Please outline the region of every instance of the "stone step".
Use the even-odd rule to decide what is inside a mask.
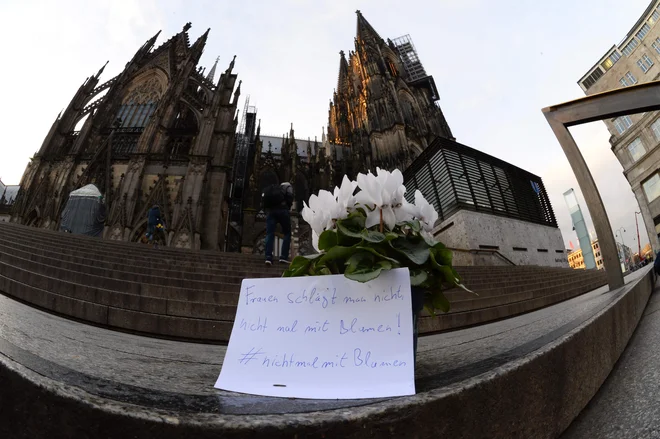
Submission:
[[[173,270],[155,269],[135,264],[109,262],[101,258],[97,260],[39,249],[32,248],[13,243],[8,244],[0,239],[0,252],[31,260],[37,262],[81,272],[100,275],[112,278],[129,278],[135,281],[149,282],[148,278],[152,277],[172,279],[177,282],[196,282],[196,281],[240,284],[243,278],[250,277],[256,278],[269,277],[280,277],[283,269],[266,271],[268,270],[256,271],[244,266],[239,266],[225,270],[219,270],[212,273],[200,274]]]
[[[489,282],[483,279],[465,283],[470,290],[482,297],[487,297],[493,295],[497,295],[499,291],[516,292],[523,291],[531,286],[540,288],[553,286],[558,283],[557,276],[538,275],[540,276],[528,278],[513,278],[504,282]],[[577,274],[560,278],[559,282],[566,281],[575,282],[592,281],[590,280],[600,281],[604,285],[607,281],[605,273],[577,273]],[[476,296],[459,288],[453,288],[445,291],[445,295],[453,300],[470,299]]]
[[[560,303],[566,300],[574,298],[602,286],[598,281],[584,286],[566,288],[554,293],[519,301],[475,309],[470,309],[459,312],[451,312],[434,317],[430,316],[420,317],[419,329],[420,333],[434,333],[479,325],[513,317],[522,314]]]
[[[156,251],[164,258],[170,257],[182,260],[218,262],[222,262],[228,259],[235,260],[249,260],[260,259],[255,255],[249,255],[238,253],[226,253],[208,250],[198,250],[163,247],[156,249],[150,246],[138,243],[107,240],[80,235],[75,235],[3,222],[0,226],[0,234],[12,233],[16,236],[22,236],[26,239],[34,238],[38,235],[39,240],[54,243],[65,243],[73,247],[91,247],[102,246],[109,251],[122,253],[129,252],[149,257]]]
[[[579,282],[571,281],[558,282],[554,285],[532,289],[528,288],[515,293],[494,294],[486,296],[480,296],[462,300],[450,299],[451,307],[449,313],[457,313],[510,304],[553,295],[565,291],[577,291],[579,295],[581,292],[590,291],[606,284],[606,282],[592,279],[587,279]]]
[[[61,280],[98,288],[107,288],[122,292],[139,295],[155,294],[157,290],[144,288],[148,285],[162,286],[175,289],[185,288],[184,294],[179,294],[179,297],[188,297],[189,290],[199,290],[239,294],[242,277],[217,276],[212,282],[205,279],[192,280],[172,279],[152,274],[151,272],[143,273],[122,272],[117,269],[106,269],[81,263],[75,264],[52,258],[47,258],[16,250],[7,251],[7,247],[0,245],[0,261],[11,263],[28,271],[36,273],[43,272]],[[475,288],[470,285],[480,296],[500,295],[518,292],[529,288],[529,282],[522,280],[517,282],[513,281],[501,285],[493,284],[484,284],[484,288]],[[448,297],[453,300],[455,295],[461,295],[457,298],[473,296],[469,293],[457,289],[447,291]],[[541,286],[551,284],[554,279],[548,277],[544,284],[544,278],[540,276],[535,279],[535,286]],[[579,281],[585,278],[590,278],[589,273],[573,278],[566,278]]]
[[[124,315],[125,319],[117,318],[107,325],[123,329],[144,331],[144,324],[138,325],[131,319],[150,314],[166,317],[183,317],[195,319],[223,321],[231,326],[235,313],[238,293],[228,294],[206,291],[211,297],[199,297],[199,293],[191,294],[187,291],[169,290],[176,299],[168,299],[150,296],[153,292],[125,293],[66,281],[60,273],[55,277],[44,276],[36,272],[29,272],[3,262],[0,254],[0,266],[6,278],[16,282],[33,292],[28,296],[25,291],[20,294],[15,294],[14,290],[6,290],[11,294],[23,300],[30,301],[31,294],[36,294],[40,297],[35,304],[45,307],[39,300],[51,303],[54,311],[74,317],[84,319],[86,315],[100,313],[98,306],[115,309],[114,315]],[[563,289],[572,292],[570,296],[590,290],[602,284],[598,282],[590,284],[585,283],[575,286],[573,282],[567,281],[559,285],[528,293],[510,294],[502,294],[494,298],[487,297],[479,298],[469,301],[458,302],[450,313],[458,313],[462,315],[460,322],[466,321],[465,310],[475,311],[496,305],[505,305],[513,301],[527,300],[539,296],[554,296]],[[156,329],[152,333],[156,335],[175,336],[172,330]],[[187,332],[180,337],[196,339],[209,333],[205,331],[197,335]],[[487,313],[479,312],[479,322],[487,321],[493,310]],[[447,315],[439,315],[433,319],[447,322]],[[441,328],[449,329],[460,327],[440,323]],[[95,314],[92,323],[104,323]],[[221,341],[223,339],[213,338],[209,341]],[[476,317],[470,316],[467,321],[472,321]],[[45,294],[56,298],[41,297]],[[214,303],[202,303],[208,299]],[[70,301],[65,301],[62,297],[67,297]],[[451,323],[457,321],[449,317]],[[157,324],[151,319],[152,325]],[[214,337],[220,337],[219,333]]]
[[[98,253],[97,248],[103,247],[104,255],[114,255],[123,259],[129,258],[142,259],[146,261],[152,261],[155,255],[164,256],[162,249],[145,248],[136,253],[135,247],[145,247],[147,246],[132,243],[116,242],[56,232],[40,230],[58,238],[54,243],[57,248],[62,249],[69,245],[72,250],[86,251],[94,255]],[[237,253],[227,253],[221,254],[217,253],[206,253],[202,259],[196,254],[194,259],[179,258],[175,261],[167,261],[168,266],[177,264],[183,267],[191,263],[195,266],[202,264],[213,267],[220,263],[219,267],[241,263],[254,264],[255,268],[259,264],[263,265],[263,256],[253,255],[241,255]],[[510,273],[511,269],[517,272],[529,271],[534,272],[540,270],[550,272],[558,269],[553,267],[505,266],[501,267],[461,267],[463,277],[476,270],[483,274],[490,273],[494,275]],[[13,225],[7,228],[23,228],[21,235],[26,240],[31,240],[34,244],[43,246],[47,244],[41,235],[35,237],[33,228]],[[87,244],[95,245],[81,245],[78,238],[84,238]],[[187,249],[183,254],[190,256]],[[120,247],[113,250],[108,247]],[[222,258],[218,263],[218,257]],[[5,231],[0,229],[1,233]]]
[[[226,342],[229,338],[233,325],[230,321],[190,318],[174,315],[148,313],[110,305],[104,305],[53,293],[53,291],[37,288],[0,274],[0,290],[13,297],[29,304],[60,315],[111,328],[153,336],[177,339],[213,342]]]
[[[230,273],[234,277],[275,277],[281,275],[282,266],[275,263],[275,267],[265,268],[263,263],[253,264],[255,268],[251,269],[249,264],[234,265],[202,275],[185,271],[160,268],[144,268],[136,262],[128,264],[126,258],[116,259],[110,263],[106,254],[93,252],[87,256],[78,256],[59,253],[53,251],[49,252],[45,249],[26,245],[22,243],[9,242],[0,238],[0,243],[13,248],[22,248],[35,254],[39,254],[83,264],[92,260],[95,267],[121,271],[134,272],[140,274],[146,272],[157,276],[184,279],[212,281],[225,281],[226,273]],[[501,286],[498,282],[511,282],[511,279],[526,280],[536,278],[539,273],[513,276],[512,270],[509,270],[507,275],[495,276],[486,276],[479,273],[463,274],[466,267],[458,267],[467,285],[471,287],[485,287],[492,283]],[[580,275],[580,270],[573,273],[568,273],[565,275]]]

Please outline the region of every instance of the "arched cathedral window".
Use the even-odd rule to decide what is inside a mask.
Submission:
[[[150,78],[140,82],[129,90],[124,98],[115,116],[121,120],[121,125],[115,133],[112,141],[113,151],[116,155],[123,156],[136,152],[138,141],[143,130],[155,112],[159,100],[163,93],[163,86],[160,80],[155,76],[151,76]]]
[[[163,92],[162,86],[157,77],[152,78],[139,84],[130,91],[123,100],[122,104],[119,109],[117,115],[122,121],[122,128],[144,128],[155,111],[158,102]]]

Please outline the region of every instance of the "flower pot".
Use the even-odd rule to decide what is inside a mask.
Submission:
[[[424,300],[425,290],[422,288],[413,286],[411,289],[412,314],[413,324],[413,348],[415,363],[416,361],[417,346],[418,334],[418,320],[421,313],[423,309],[424,304]]]

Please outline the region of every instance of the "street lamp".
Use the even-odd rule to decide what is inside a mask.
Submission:
[[[616,230],[616,234],[620,235],[622,242],[622,251],[624,267],[624,271],[628,271],[628,269],[625,251],[625,243],[623,235],[626,231],[625,228],[622,227]],[[623,232],[620,231],[623,230]]]
[[[641,243],[639,235],[639,230],[637,216],[638,214],[641,215],[641,212],[635,212],[635,217],[637,234],[638,252],[638,256],[640,263],[642,258],[641,249]]]

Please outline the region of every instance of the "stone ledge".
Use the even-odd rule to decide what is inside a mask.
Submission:
[[[151,340],[90,327],[44,314],[0,296],[0,321],[6,326],[0,336],[0,436],[16,438],[21,425],[24,437],[219,437],[332,437],[361,438],[365,437],[556,438],[573,420],[599,388],[626,345],[639,320],[652,289],[653,275],[649,267],[627,277],[628,285],[612,293],[603,288],[548,308],[505,321],[450,333],[421,338],[415,396],[380,400],[317,401],[258,397],[214,390],[210,388],[220,369],[221,347]],[[67,352],[62,352],[60,340],[67,340]],[[20,329],[29,323],[34,335]],[[18,322],[22,314],[30,322]]]

